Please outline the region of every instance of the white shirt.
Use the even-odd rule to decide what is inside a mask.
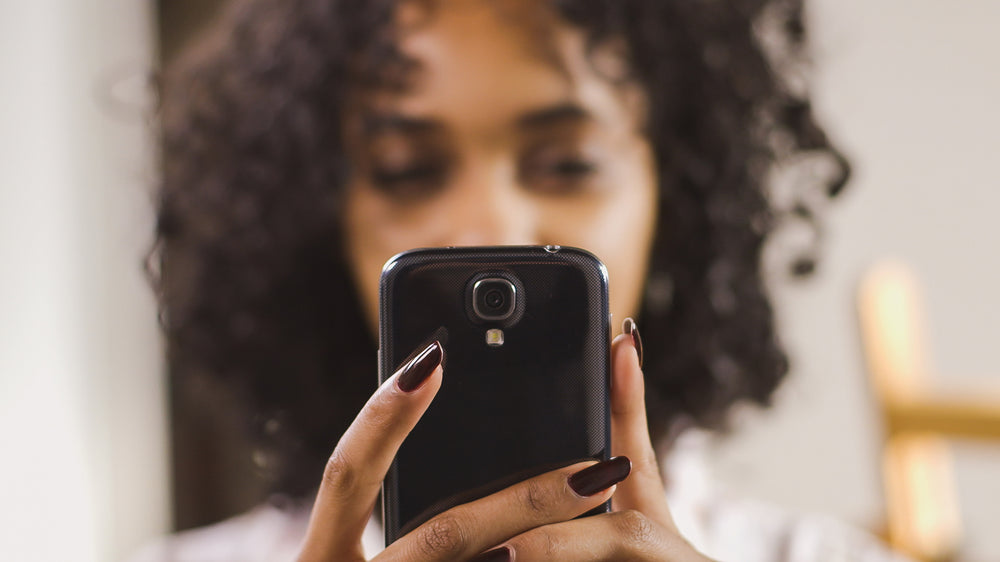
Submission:
[[[730,562],[904,562],[905,558],[890,551],[872,536],[829,517],[798,514],[761,502],[729,498],[719,492],[707,476],[708,472],[701,456],[698,435],[691,435],[681,439],[662,465],[669,476],[668,504],[681,534],[699,551],[712,559]],[[283,509],[263,504],[243,514],[213,525],[165,537],[141,551],[131,562],[251,562],[294,561],[307,529],[309,512],[305,509]],[[384,548],[381,528],[373,518],[364,531],[363,544],[366,555],[372,557]]]

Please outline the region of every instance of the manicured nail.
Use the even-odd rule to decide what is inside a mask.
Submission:
[[[642,341],[636,324],[632,318],[625,318],[623,325],[623,333],[631,335],[633,345],[637,353],[640,368],[643,366],[643,350]]]
[[[411,392],[416,390],[434,371],[437,366],[441,363],[442,357],[442,349],[439,341],[434,341],[423,350],[413,359],[402,368],[397,380],[398,387],[405,392]]]
[[[588,467],[570,476],[567,483],[578,495],[586,497],[594,495],[625,479],[631,471],[631,462],[626,456],[618,456]]]
[[[510,562],[512,559],[510,550],[507,546],[502,546],[479,555],[473,558],[470,562]]]

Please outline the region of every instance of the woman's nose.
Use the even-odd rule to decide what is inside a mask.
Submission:
[[[450,225],[448,232],[449,241],[444,245],[510,245],[539,243],[537,230],[538,209],[528,193],[519,185],[515,173],[504,166],[497,165],[489,167],[485,166],[462,175],[451,190],[450,204],[447,214]]]

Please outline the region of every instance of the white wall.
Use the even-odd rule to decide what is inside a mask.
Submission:
[[[833,138],[848,152],[857,170],[848,192],[827,212],[828,236],[820,274],[812,282],[777,287],[779,318],[794,361],[792,378],[780,392],[776,409],[768,414],[747,413],[736,438],[718,451],[720,475],[740,493],[772,500],[801,509],[831,512],[871,528],[879,524],[881,503],[877,453],[880,435],[866,383],[855,321],[853,292],[864,267],[885,256],[909,261],[925,285],[931,357],[943,384],[1000,384],[1000,366],[996,352],[1000,326],[1000,187],[996,164],[1000,148],[1000,3],[993,0],[930,1],[926,0],[807,0],[816,62],[814,88],[817,109]],[[970,536],[970,559],[1000,559],[1000,541],[993,532],[1000,502],[1000,447],[961,446],[957,467]]]
[[[154,308],[139,266],[150,237],[149,189],[153,175],[149,133],[143,112],[149,108],[142,77],[153,61],[149,4],[125,0],[43,0],[0,2],[0,324],[0,530],[0,556],[6,560],[115,560],[136,547],[138,541],[166,530],[167,506],[161,367]]]

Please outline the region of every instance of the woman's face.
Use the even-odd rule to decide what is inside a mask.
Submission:
[[[348,190],[346,226],[347,252],[371,327],[377,326],[378,279],[385,260],[410,248],[455,245],[554,244],[585,248],[603,260],[609,271],[612,312],[617,319],[637,313],[656,217],[656,181],[650,144],[641,132],[645,98],[637,86],[613,80],[623,75],[623,62],[609,47],[587,53],[583,33],[526,2],[446,1],[430,12],[407,4],[399,10],[402,53],[418,63],[412,83],[403,91],[368,92],[364,103],[349,113],[347,139],[356,168]]]

